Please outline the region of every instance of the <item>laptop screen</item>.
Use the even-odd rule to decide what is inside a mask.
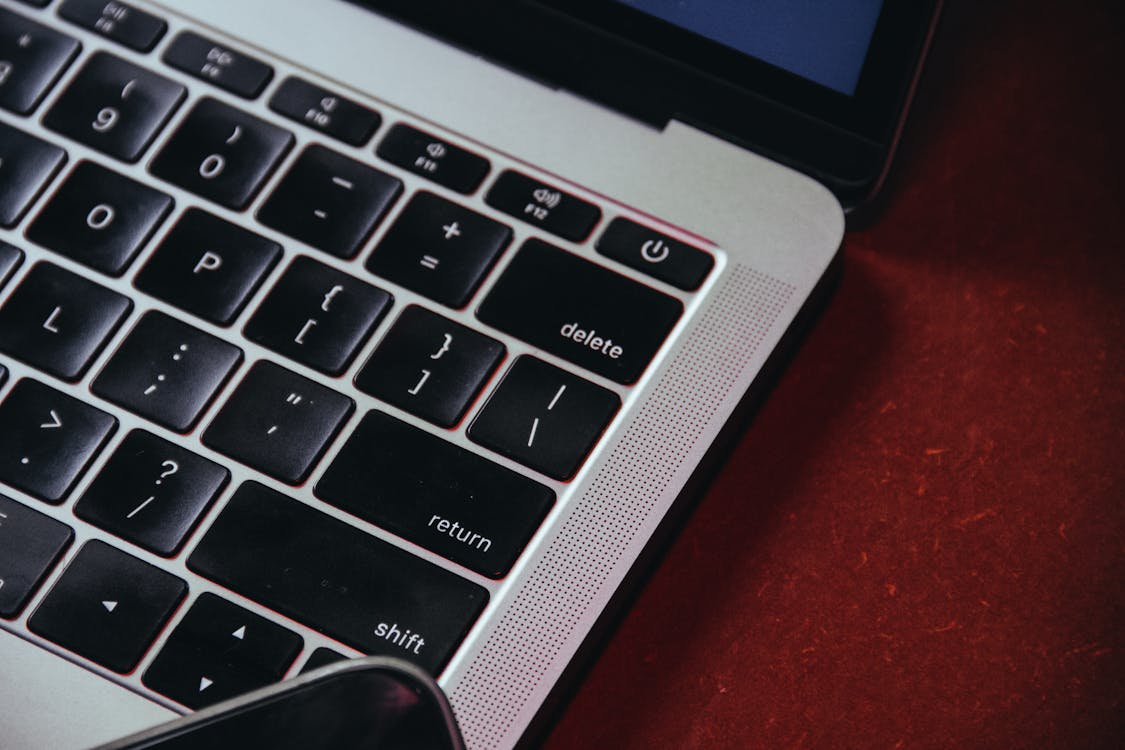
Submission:
[[[706,2],[677,0],[615,0],[651,15],[829,88],[849,96],[855,93],[884,0],[720,0]]]

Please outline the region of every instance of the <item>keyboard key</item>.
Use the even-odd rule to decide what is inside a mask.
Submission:
[[[398,179],[318,145],[312,145],[304,150],[257,213],[259,221],[307,244],[337,257],[350,258],[354,256],[402,191],[402,183]]]
[[[276,243],[197,208],[189,208],[172,228],[137,275],[135,285],[139,289],[218,325],[230,325],[282,254],[282,247]]]
[[[487,603],[488,591],[313,508],[251,481],[239,488],[189,558],[187,567],[233,590],[363,652],[404,658],[437,675]]]
[[[98,52],[90,58],[47,113],[43,121],[47,127],[109,155],[127,162],[136,162],[187,94],[184,86],[104,52]]]
[[[77,381],[125,317],[133,305],[128,298],[50,263],[40,262],[31,268],[0,309],[0,350],[45,372],[68,381]]]
[[[379,412],[373,410],[366,415],[316,486],[317,497],[481,574],[494,578],[504,577],[555,501],[554,493],[546,487],[453,444]]]
[[[355,381],[356,388],[442,427],[452,427],[460,421],[470,404],[504,357],[505,347],[499,342],[420,307],[410,305],[402,314],[357,375]]]
[[[269,103],[271,109],[293,120],[353,146],[359,146],[367,142],[382,121],[379,114],[336,93],[296,77],[291,76],[282,81]]]
[[[300,670],[300,674],[304,674],[324,666],[338,662],[347,660],[349,657],[325,647],[319,647],[313,651]]]
[[[24,253],[18,248],[0,240],[0,288],[2,288],[12,274],[19,266],[23,262]]]
[[[124,674],[132,670],[184,596],[188,586],[180,579],[95,539],[84,545],[27,622],[30,630],[113,671]]]
[[[550,185],[514,171],[508,170],[500,175],[488,192],[485,199],[488,204],[506,213],[568,240],[579,242],[586,238],[600,219],[602,213],[598,207]]]
[[[59,9],[59,15],[69,21],[137,51],[146,52],[153,48],[166,31],[167,23],[162,19],[119,0],[65,0]]]
[[[59,504],[115,429],[117,422],[112,416],[78,400],[30,379],[23,379],[16,383],[0,407],[0,480],[48,503]]]
[[[580,257],[535,239],[526,241],[478,309],[477,317],[484,322],[578,365],[622,384],[630,384],[638,379],[682,314],[683,306],[680,301]]]
[[[294,142],[292,134],[265,121],[210,98],[205,98],[197,103],[151,164],[152,174],[228,208],[240,210],[248,204]]]
[[[460,308],[466,305],[512,237],[511,229],[503,224],[428,192],[418,192],[402,211],[365,264],[369,271],[453,308]]]
[[[398,124],[391,128],[376,150],[378,156],[395,165],[431,180],[438,184],[461,193],[470,194],[476,190],[489,172],[490,165],[487,159],[450,143],[433,135],[404,124]]]
[[[66,154],[64,150],[0,122],[0,226],[10,228],[15,226],[46,184],[61,167],[66,160]]]
[[[73,531],[66,525],[0,494],[0,617],[12,618],[18,615],[46,575],[55,565],[74,537]]]
[[[31,241],[109,275],[120,276],[171,210],[173,203],[171,196],[91,162],[83,161],[76,166],[28,228],[27,235]]]
[[[0,7],[0,108],[19,114],[29,114],[78,52],[80,46],[77,40]]]
[[[78,517],[157,554],[169,557],[178,550],[188,534],[228,481],[231,473],[217,464],[145,431],[133,430],[124,439],[75,506],[74,511]]]
[[[143,681],[146,686],[192,709],[198,709],[279,681],[300,652],[304,641],[296,633],[210,593],[203,593],[172,632],[162,650],[144,674]]]
[[[526,354],[517,359],[470,427],[468,433],[471,440],[556,479],[567,480],[574,475],[622,404],[615,393]]]
[[[181,33],[170,43],[163,56],[164,63],[244,98],[253,98],[260,94],[274,74],[270,66],[254,58],[213,41],[193,32],[187,31]]]
[[[619,216],[612,221],[597,241],[595,246],[598,252],[667,283],[688,291],[698,289],[714,265],[714,259],[709,253]]]
[[[189,431],[242,359],[242,350],[228,343],[157,311],[150,311],[143,316],[91,384],[92,393],[169,429],[181,432]]]
[[[203,434],[202,441],[205,445],[289,484],[296,485],[303,482],[354,409],[354,402],[346,397],[270,362],[256,362]]]
[[[305,365],[329,374],[338,375],[349,365],[358,350],[368,338],[391,305],[392,296],[384,291],[304,256],[298,256],[269,292],[244,329],[246,337]]]

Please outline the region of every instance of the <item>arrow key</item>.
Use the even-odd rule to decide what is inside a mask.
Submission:
[[[300,636],[277,624],[210,593],[204,593],[198,598],[179,625],[173,630],[162,650],[141,679],[146,686],[192,709],[198,709],[280,680],[304,646]]]
[[[117,420],[110,415],[38,382],[25,378],[16,383],[0,407],[0,480],[49,503],[60,504],[75,482],[116,428]]]
[[[30,618],[27,624],[32,631],[111,670],[124,674],[133,669],[185,594],[187,587],[183,580],[95,539],[84,545]]]

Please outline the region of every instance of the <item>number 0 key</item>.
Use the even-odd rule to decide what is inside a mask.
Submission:
[[[291,133],[216,100],[205,98],[196,105],[154,160],[151,169],[155,175],[231,209],[241,210],[250,202],[295,140]]]

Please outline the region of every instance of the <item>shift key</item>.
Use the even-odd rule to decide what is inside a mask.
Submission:
[[[365,653],[406,658],[435,675],[441,671],[487,602],[487,590],[313,508],[254,482],[246,482],[238,489],[188,560],[189,569]]]
[[[590,261],[536,239],[527,240],[477,310],[477,317],[483,322],[618,383],[631,384],[638,380],[680,317],[684,307],[679,300]]]

